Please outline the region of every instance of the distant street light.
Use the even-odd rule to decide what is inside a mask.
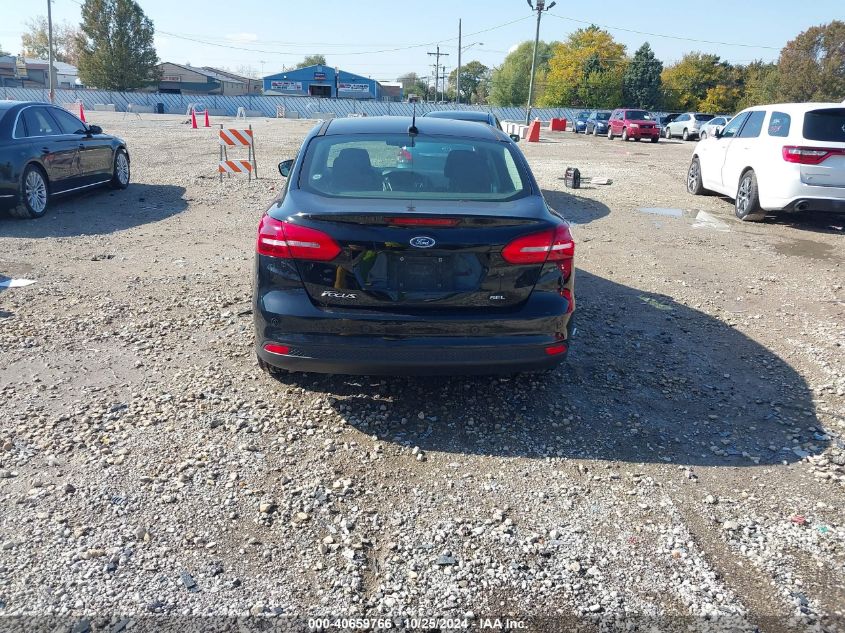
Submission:
[[[545,0],[536,0],[536,6],[532,4],[532,0],[527,0],[528,5],[537,12],[536,30],[531,69],[528,98],[526,112],[526,125],[530,124],[533,91],[536,69],[537,56],[541,18],[544,11],[548,11],[556,5],[556,1],[552,1],[548,6],[545,6]]]

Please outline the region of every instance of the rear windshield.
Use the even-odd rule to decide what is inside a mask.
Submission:
[[[626,111],[626,119],[633,120],[651,120],[652,118],[651,114],[645,111],[639,110]]]
[[[815,110],[806,113],[804,118],[803,135],[805,139],[809,140],[833,142],[845,142],[845,108],[830,108],[832,109]]]
[[[308,145],[298,183],[303,190],[323,196],[342,198],[362,198],[440,200],[498,201],[512,200],[530,194],[530,178],[509,143],[466,138],[421,135],[413,139],[406,134],[389,135],[363,134],[314,137]]]
[[[696,121],[709,121],[713,119],[715,115],[709,114],[695,114],[694,117]]]
[[[433,111],[426,114],[425,117],[438,118],[443,118],[455,120],[460,120],[476,122],[488,122],[488,116],[486,113],[468,112],[464,113],[458,112],[448,112],[450,113]]]

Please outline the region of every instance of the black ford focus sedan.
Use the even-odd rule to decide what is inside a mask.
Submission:
[[[296,158],[278,165],[288,183],[260,221],[256,251],[254,310],[258,362],[266,371],[285,370],[348,374],[449,374],[510,372],[553,368],[565,358],[570,341],[574,306],[574,243],[567,221],[547,205],[522,153],[508,136],[492,127],[448,119],[388,117],[336,119],[319,124],[306,138]]]
[[[30,102],[0,101],[0,207],[8,210],[15,216],[25,218],[40,218],[47,212],[52,196],[104,185],[122,189],[128,186],[130,178],[130,161],[125,142],[118,138],[104,134],[100,127],[86,124],[66,110],[46,103]]]

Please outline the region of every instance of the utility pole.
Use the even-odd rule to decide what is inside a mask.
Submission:
[[[48,46],[49,50],[48,54],[49,96],[50,103],[54,103],[55,99],[54,80],[53,30],[52,28],[51,7],[52,0],[47,0],[48,28]]]
[[[526,125],[530,124],[533,91],[536,69],[537,56],[541,18],[544,11],[548,11],[555,6],[556,1],[551,2],[546,8],[545,4],[545,0],[536,0],[536,6],[532,4],[532,0],[527,1],[532,10],[536,10],[537,14],[535,37],[530,77],[528,99],[526,111]]]
[[[459,19],[458,38],[458,56],[456,78],[456,98],[457,104],[461,104],[461,50],[462,42],[461,38],[462,34],[461,23],[461,19]]]
[[[435,102],[439,101],[437,98],[438,86],[439,72],[440,67],[439,60],[441,56],[448,56],[448,53],[442,53],[441,54],[439,44],[436,48],[436,52],[428,52],[427,54],[430,56],[435,56],[436,58],[434,69],[435,91]]]

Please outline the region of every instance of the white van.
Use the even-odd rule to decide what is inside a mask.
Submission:
[[[709,190],[734,198],[736,216],[742,221],[761,221],[767,212],[812,210],[845,212],[845,105],[836,103],[803,103],[770,105],[751,107],[739,113],[717,134],[711,135],[696,145],[687,176],[687,190],[697,195]]]

